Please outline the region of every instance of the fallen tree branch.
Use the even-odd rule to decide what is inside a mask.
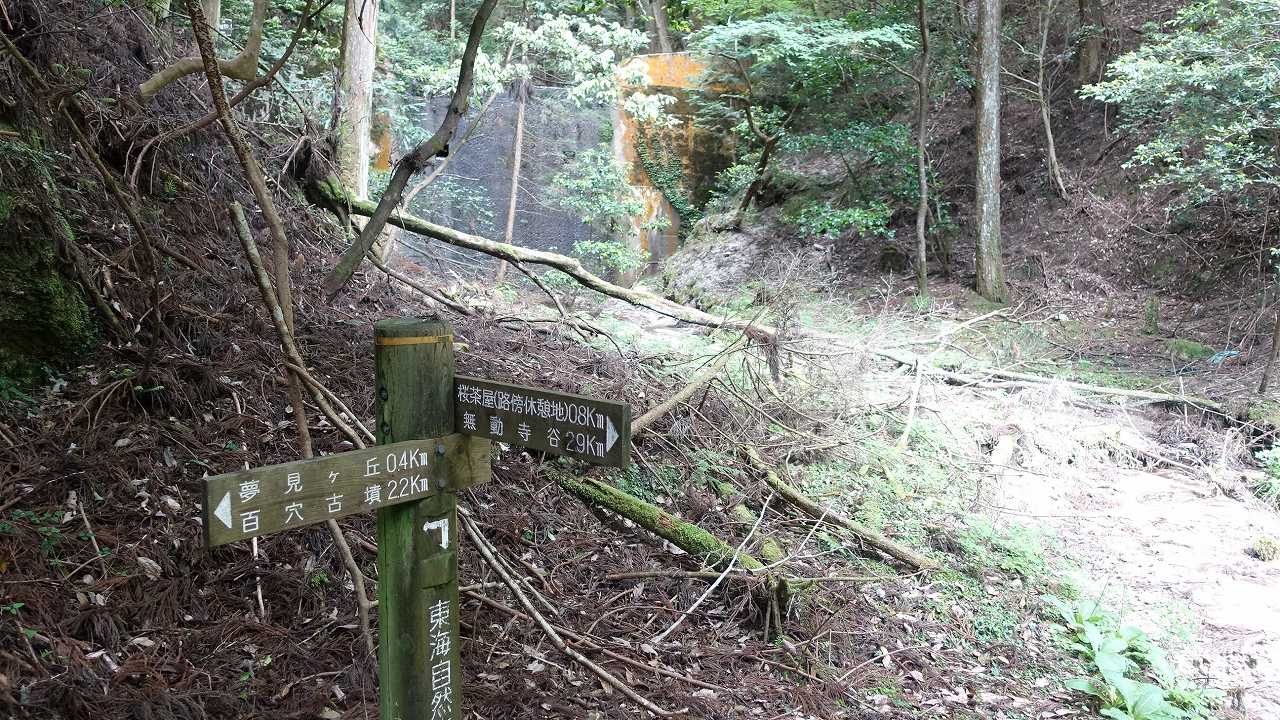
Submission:
[[[653,665],[635,660],[605,647],[590,637],[558,625],[557,630],[565,637],[570,639],[575,644],[603,654],[610,658],[644,671],[657,673],[699,687],[711,690],[729,692],[727,688],[696,679],[659,665]],[[470,589],[463,587],[460,592],[482,604],[505,613],[516,619],[525,620],[533,620],[528,615]],[[713,577],[719,573],[712,573]]]
[[[482,0],[473,20],[461,61],[457,84],[444,118],[433,136],[399,159],[387,186],[355,241],[346,250],[336,266],[325,279],[323,287],[330,298],[334,297],[347,283],[387,223],[395,208],[399,206],[409,180],[431,160],[437,156],[448,152],[448,146],[466,109],[474,78],[474,65],[485,26],[496,5],[498,0]]]
[[[488,543],[466,514],[459,514],[458,520],[485,560],[519,601],[528,615],[532,617],[558,650],[565,654],[593,673],[603,681],[655,715],[666,717],[678,714],[659,707],[646,698],[640,695],[630,686],[567,644],[556,630],[537,610],[516,581],[497,558]]]
[[[234,225],[264,302],[267,306],[279,336],[291,369],[289,376],[294,387],[304,378],[313,391],[313,397],[331,421],[360,449],[366,446],[359,435],[344,422],[328,403],[325,394],[332,394],[306,371],[291,329],[287,323],[248,227],[243,211],[238,203],[232,203],[230,211]],[[336,520],[330,519],[326,523],[347,571],[352,580],[357,603],[357,613],[367,650],[371,655],[377,653],[370,623],[370,611],[376,603],[368,599],[364,574],[355,561],[344,533]],[[307,458],[313,455],[305,411],[299,412],[295,403],[295,419],[302,442],[303,457]],[[348,412],[349,417],[356,418]]]
[[[985,368],[981,371],[991,377],[1042,385],[1058,385],[1083,392],[1144,400],[1156,403],[1176,404],[1229,417],[1231,413],[1221,404],[1206,398],[1141,390],[1095,385],[1026,373],[995,368]],[[966,384],[978,384],[984,382],[983,378],[933,366],[927,362],[920,362],[920,371],[936,375],[951,381]],[[870,353],[906,366],[912,366],[921,360],[919,355],[897,353],[885,350],[867,349]]]
[[[557,481],[561,488],[587,503],[610,511],[627,519],[678,547],[705,567],[721,572],[735,562],[746,571],[763,579],[764,592],[754,593],[763,603],[785,607],[790,596],[790,589],[784,577],[770,572],[767,566],[754,556],[737,550],[699,526],[680,519],[658,507],[594,478],[575,478],[565,473],[558,473]]]
[[[677,303],[645,290],[620,286],[609,282],[585,269],[577,259],[555,253],[520,247],[461,232],[403,212],[389,213],[387,223],[426,237],[513,263],[526,263],[550,267],[569,276],[585,287],[636,306],[645,307],[677,320],[707,327],[735,330],[761,341],[772,343],[778,338],[778,331],[772,327],[725,316],[718,316]],[[311,188],[323,208],[345,207],[358,216],[372,217],[378,208],[370,201],[359,200],[344,190],[335,178],[330,177],[320,181],[312,181]]]
[[[784,499],[813,518],[839,526],[878,551],[909,565],[918,570],[931,570],[939,568],[938,563],[858,523],[822,506],[782,480],[774,469],[764,462],[754,448],[747,446],[742,449],[750,463],[764,476],[766,483]]]
[[[714,379],[727,363],[736,347],[731,345],[723,351],[719,357],[692,379],[682,388],[667,399],[647,411],[639,417],[632,421],[631,428],[633,437],[643,433],[657,420],[688,400],[704,386]]]
[[[254,79],[261,49],[263,29],[269,7],[269,0],[254,0],[248,37],[244,49],[230,60],[217,60],[216,65],[217,72],[232,78],[248,82]],[[139,85],[138,90],[143,99],[148,99],[164,87],[181,78],[201,71],[205,66],[203,52],[195,56],[183,58],[157,72],[150,78]],[[207,23],[203,11],[197,15],[189,12],[194,32],[196,23]],[[206,24],[201,30],[207,38],[209,29]]]

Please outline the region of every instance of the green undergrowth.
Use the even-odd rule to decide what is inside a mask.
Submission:
[[[1225,697],[1220,691],[1198,686],[1179,676],[1165,652],[1139,628],[1121,623],[1115,616],[1103,609],[1099,599],[1066,600],[1046,595],[1043,600],[1060,624],[1055,626],[1062,643],[1084,661],[1087,674],[1065,680],[1065,686],[1096,698],[1099,705],[1099,715],[1116,720],[1196,720],[1216,717],[1213,711]]]

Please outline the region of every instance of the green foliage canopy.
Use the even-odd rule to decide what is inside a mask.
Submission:
[[[1280,138],[1280,0],[1210,0],[1189,5],[1163,26],[1153,27],[1145,45],[1112,61],[1106,81],[1082,89],[1084,96],[1120,105],[1126,127],[1149,138],[1136,148],[1129,164],[1149,169],[1152,184],[1174,187],[1182,191],[1181,204],[1193,205],[1255,189],[1271,188],[1280,183],[1276,149]]]

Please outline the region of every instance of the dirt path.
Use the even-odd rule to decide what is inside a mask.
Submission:
[[[992,512],[1005,520],[1046,525],[1061,539],[1061,552],[1080,567],[1079,580],[1086,593],[1104,596],[1107,605],[1125,612],[1125,621],[1143,628],[1157,640],[1164,639],[1185,677],[1229,693],[1229,705],[1249,718],[1280,719],[1280,562],[1261,562],[1245,552],[1260,537],[1280,538],[1280,517],[1209,469],[1135,470],[1132,456],[1116,452],[1116,447],[1143,447],[1169,457],[1180,449],[1156,443],[1151,424],[1119,411],[1107,418],[1062,409],[1022,421],[1016,463],[1027,469],[1007,472],[999,480]],[[1045,450],[1052,446],[1096,449],[1065,458]]]

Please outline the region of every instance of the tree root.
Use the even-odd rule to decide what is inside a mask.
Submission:
[[[217,69],[222,75],[247,82],[253,80],[257,70],[258,59],[261,50],[263,29],[269,7],[269,0],[254,0],[249,33],[244,49],[230,60],[217,60]],[[201,55],[183,58],[156,73],[150,78],[139,85],[138,90],[142,98],[149,99],[163,88],[181,78],[201,71],[205,67]],[[202,11],[198,17],[192,13],[192,22],[206,22]],[[208,34],[207,24],[203,31]]]

